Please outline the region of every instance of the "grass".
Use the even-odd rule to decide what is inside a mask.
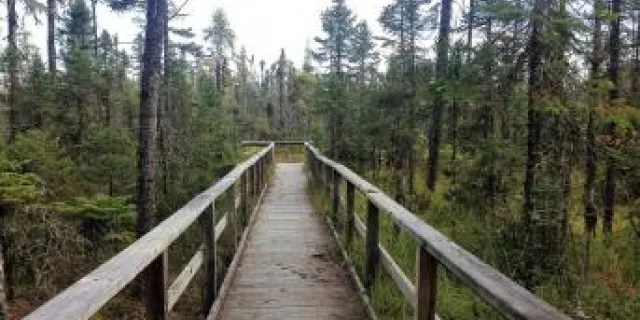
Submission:
[[[584,238],[581,177],[577,173],[573,180],[570,202],[570,227],[567,241],[566,266],[559,274],[549,275],[536,288],[536,294],[573,317],[584,319],[636,319],[640,312],[640,296],[638,289],[640,282],[640,244],[633,233],[626,217],[630,208],[623,205],[617,206],[614,233],[609,243],[599,230],[592,244],[590,270],[587,279],[582,279],[582,267],[584,263]],[[416,178],[417,207],[416,214],[455,242],[512,278],[513,265],[519,262],[507,259],[512,252],[502,235],[512,222],[517,221],[521,206],[517,191],[513,191],[502,208],[490,213],[460,205],[449,194],[453,187],[447,178],[443,177],[433,193],[428,193],[424,185]],[[473,293],[444,272],[439,272],[437,310],[442,319],[500,319],[503,318]],[[372,295],[373,307],[381,317],[391,319],[412,319],[412,307],[405,301],[393,281],[381,270]],[[408,277],[413,280],[415,273],[415,243],[409,235],[400,233],[397,237],[393,237],[393,225],[387,213],[381,213],[380,230],[380,241]],[[319,212],[330,213],[330,197],[326,190],[314,185],[312,189],[312,202]],[[349,252],[362,278],[364,256],[364,240],[358,236]],[[362,195],[356,194],[356,211],[363,221],[366,202]],[[374,183],[383,188],[391,186],[388,172],[382,171]],[[341,214],[336,224],[338,231],[343,230],[339,219],[344,219]],[[346,190],[343,183],[341,190]]]

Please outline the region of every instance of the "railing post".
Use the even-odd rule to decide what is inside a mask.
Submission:
[[[379,230],[379,208],[368,199],[367,206],[367,210],[366,225],[367,229],[366,238],[366,261],[365,268],[364,287],[368,294],[371,295],[374,282],[375,282],[376,273],[379,262],[378,232]]]
[[[354,221],[355,209],[354,211],[355,203],[355,186],[351,182],[347,181],[346,200],[346,212],[345,235],[345,246],[348,250],[352,244],[354,225]]]
[[[245,171],[242,175],[240,185],[241,191],[240,189],[241,205],[241,218],[242,216],[241,224],[243,230],[249,219],[250,213],[248,208],[249,208],[247,185],[248,173]]]
[[[253,165],[247,169],[247,173],[249,174],[248,178],[248,188],[249,198],[248,196],[249,202],[248,200],[250,211],[254,211],[253,210],[255,199],[255,191],[254,186],[255,174]]]
[[[236,199],[237,195],[236,190],[236,183],[232,184],[227,192],[227,196],[231,205],[231,207],[227,214],[228,218],[233,230],[233,239],[234,249],[237,249],[238,245],[238,238],[239,233],[238,230],[239,228],[238,209],[236,206]]]
[[[145,274],[147,282],[145,288],[146,292],[145,296],[148,301],[146,301],[147,314],[146,318],[154,320],[163,320],[171,318],[168,306],[168,288],[169,284],[168,275],[168,256],[167,251],[163,251],[146,269]]]
[[[332,213],[334,217],[335,218],[339,217],[340,201],[340,176],[338,171],[336,170],[331,170],[332,174],[332,201]]]
[[[438,261],[422,246],[417,247],[417,273],[416,290],[417,296],[415,316],[415,320],[434,320],[436,314],[435,305],[436,307],[437,284],[437,275]]]
[[[201,315],[206,318],[216,298],[217,285],[216,280],[216,265],[215,267],[216,257],[215,228],[216,215],[215,200],[211,202],[210,212],[205,212],[202,214],[200,224],[202,229],[203,239],[203,256],[204,254],[203,269],[204,279],[202,291],[202,298]]]

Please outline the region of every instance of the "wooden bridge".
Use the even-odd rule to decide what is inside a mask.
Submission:
[[[264,146],[262,150],[238,166],[213,186],[196,197],[146,235],[29,315],[25,319],[87,319],[94,315],[116,295],[137,278],[154,297],[147,302],[147,319],[169,319],[176,304],[197,274],[202,273],[200,319],[378,319],[369,297],[375,290],[375,279],[383,270],[389,274],[405,299],[413,306],[414,319],[436,319],[437,277],[440,268],[466,286],[500,314],[509,319],[565,319],[569,318],[455,244],[349,169],[323,156],[312,145],[302,142],[274,143],[253,142],[245,144]],[[416,275],[407,276],[398,266],[391,255],[378,241],[380,214],[388,214],[401,229],[411,235],[418,245],[416,256]],[[202,244],[179,274],[169,277],[168,249],[196,223],[201,230]],[[313,211],[307,187],[309,180],[330,190],[333,211],[327,216]],[[275,149],[284,144],[305,145],[306,163],[275,163]],[[233,259],[225,266],[219,257],[218,243],[224,231],[232,233]],[[362,241],[365,247],[364,266],[360,277],[348,253],[356,241]],[[366,200],[365,222],[355,211],[356,194]]]

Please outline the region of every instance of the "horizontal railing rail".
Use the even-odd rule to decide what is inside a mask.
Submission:
[[[240,251],[237,241],[241,232],[244,239],[251,223],[240,224],[240,220],[249,221],[249,215],[254,215],[261,202],[269,175],[269,168],[274,162],[274,143],[268,143],[264,148],[239,165],[211,187],[196,197],[137,241],[84,277],[26,317],[31,320],[40,319],[87,319],[96,313],[118,293],[140,275],[145,274],[143,286],[155,293],[155,298],[148,302],[147,319],[168,319],[172,309],[199,270],[203,269],[204,278],[201,317],[207,317],[215,307],[218,286],[216,282],[217,258],[216,243],[225,229],[232,225],[234,232],[235,262]],[[203,243],[172,283],[169,282],[168,267],[168,248],[197,221],[202,230]],[[228,200],[231,205],[230,211],[218,217],[215,201],[219,199]],[[228,273],[234,272],[230,266]]]
[[[365,239],[365,258],[363,279],[356,279],[370,297],[378,268],[382,265],[407,301],[413,306],[416,320],[436,319],[437,272],[440,265],[463,284],[471,289],[483,300],[490,305],[500,314],[511,319],[570,319],[569,317],[453,242],[388,196],[376,187],[346,167],[322,155],[315,147],[307,142],[306,147],[307,166],[315,180],[321,182],[331,191],[333,216],[338,218],[341,206],[346,209],[344,228],[345,247],[349,248],[352,241],[354,230]],[[417,243],[415,284],[399,267],[391,255],[379,242],[379,216],[381,211],[387,212],[395,223],[404,231],[408,232]],[[367,200],[367,211],[364,223],[355,212],[355,191],[360,192]],[[341,180],[346,183],[345,202],[340,189]]]
[[[274,141],[248,140],[246,141],[241,141],[240,144],[242,146],[266,146],[272,143],[276,145],[298,145],[303,146],[310,141],[300,140],[284,140]]]

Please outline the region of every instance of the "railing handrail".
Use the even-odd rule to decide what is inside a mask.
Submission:
[[[313,146],[307,142],[306,147],[314,158],[330,168],[358,190],[374,205],[380,210],[388,212],[393,220],[416,240],[421,248],[425,250],[460,281],[470,288],[497,311],[508,318],[515,319],[570,319],[569,317],[501,273],[455,243],[416,216],[376,187],[343,165],[324,156]],[[417,292],[426,289],[416,285]]]
[[[215,202],[217,198],[226,192],[246,172],[269,154],[274,148],[274,144],[270,143],[263,149],[236,167],[224,177],[207,190],[198,195],[176,212],[135,242],[90,273],[82,278],[29,315],[25,319],[86,319],[93,315],[127,285],[131,282],[166,251],[170,245],[198,220],[205,210]]]
[[[310,142],[307,140],[253,140],[245,140],[240,142],[240,145],[244,147],[245,146],[266,146],[273,143],[277,146],[278,145],[300,145],[302,146]]]

